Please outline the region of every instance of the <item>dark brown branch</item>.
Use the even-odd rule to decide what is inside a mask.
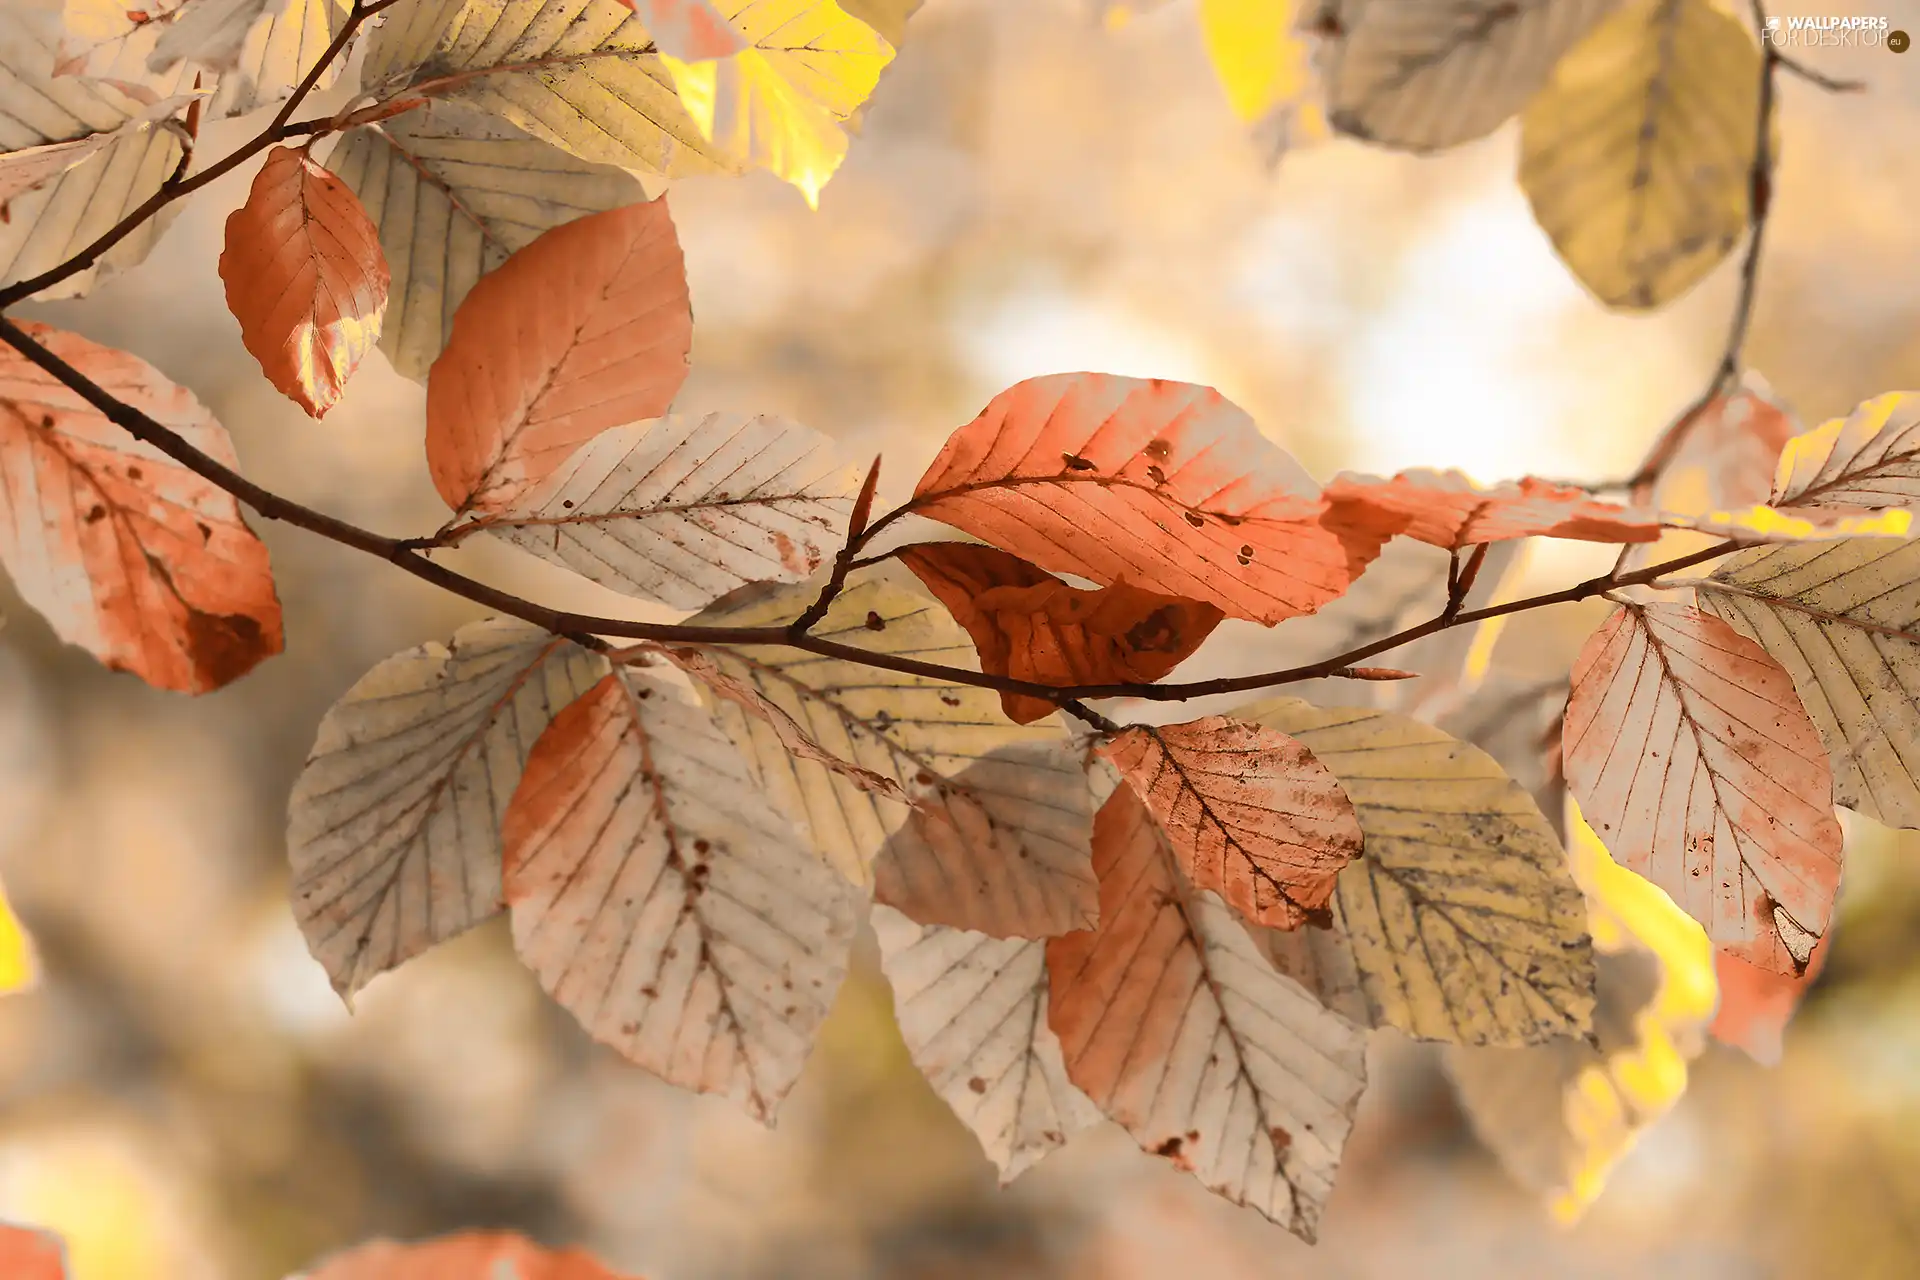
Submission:
[[[1828,92],[1837,93],[1854,93],[1863,91],[1867,88],[1866,81],[1844,79],[1828,76],[1784,54],[1775,54],[1775,60],[1779,67]]]
[[[825,616],[842,590],[855,562],[858,550],[864,543],[883,458],[876,456],[867,474],[851,512],[845,544],[835,558],[829,578],[812,604],[790,624],[789,631],[794,636],[806,635]]]

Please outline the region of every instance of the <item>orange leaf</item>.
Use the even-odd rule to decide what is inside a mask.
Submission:
[[[660,52],[684,62],[694,62],[727,57],[745,48],[747,41],[707,0],[620,0],[637,14]]]
[[[1049,1023],[1058,1036],[1069,1080],[1147,1150],[1170,1160],[1226,1199],[1249,1206],[1309,1241],[1313,1240],[1364,1084],[1366,1033],[1272,968],[1241,923],[1213,894],[1195,891],[1182,877],[1173,851],[1136,794],[1121,786],[1096,816],[1092,853],[1100,885],[1098,927],[1052,939],[1046,945]]]
[[[0,455],[7,463],[0,491],[0,556],[25,601],[45,616],[63,640],[84,647],[112,669],[129,671],[158,688],[197,694],[223,687],[283,648],[282,619],[266,548],[247,527],[235,499],[150,446],[135,440],[72,391],[8,348],[0,348]],[[238,465],[228,434],[194,397],[133,356],[41,324],[20,322],[23,329],[110,394],[156,420],[226,466]]]
[[[1593,499],[1586,491],[1530,477],[1484,489],[1476,487],[1462,472],[1403,471],[1390,481],[1358,476],[1337,476],[1325,489],[1335,517],[1388,533],[1396,529],[1417,540],[1447,550],[1536,536],[1606,543],[1655,542],[1661,535],[1658,513],[1633,510]]]
[[[1654,496],[1664,507],[1685,496],[1680,492],[1690,479],[1697,478],[1706,509],[1739,509],[1768,501],[1778,459],[1788,440],[1800,432],[1798,421],[1758,374],[1747,369],[1733,389],[1711,400],[1702,410],[1661,475]]]
[[[692,324],[684,261],[664,196],[562,224],[541,235],[475,284],[458,309],[448,344],[429,372],[426,442],[431,475],[441,496],[456,511],[499,511],[546,476],[586,441],[607,428],[663,415],[687,375]]]
[[[1805,973],[1795,976],[1773,973],[1723,949],[1715,954],[1715,969],[1719,992],[1719,1006],[1709,1030],[1714,1039],[1741,1049],[1762,1065],[1776,1065],[1782,1056],[1784,1032],[1805,994],[1823,969],[1831,935],[1822,937],[1813,948]]]
[[[1389,533],[1331,521],[1318,486],[1290,456],[1262,436],[1247,414],[1207,387],[1082,372],[1029,379],[998,395],[974,421],[956,431],[918,484],[909,510],[956,527],[1047,569],[1216,605],[1228,616],[1272,624],[1316,609],[1341,595],[1376,556]]]
[[[9,1280],[66,1280],[67,1272],[64,1242],[54,1234],[37,1228],[0,1224],[0,1275]]]
[[[1287,930],[1311,921],[1324,923],[1340,870],[1362,852],[1362,832],[1351,802],[1335,777],[1298,741],[1276,729],[1215,716],[1167,727],[1134,726],[1099,748],[1144,800],[1167,833],[1185,874],[1197,888],[1217,892],[1254,923]]]
[[[1620,864],[1651,881],[1704,926],[1711,941],[1774,973],[1796,974],[1806,967],[1811,946],[1825,931],[1838,885],[1843,839],[1833,808],[1831,768],[1816,729],[1797,696],[1790,676],[1766,651],[1723,621],[1688,606],[1623,604],[1587,643],[1577,659],[1563,732],[1565,775],[1586,819]]]
[[[1200,646],[1224,616],[1213,606],[1141,590],[1123,582],[1093,591],[1076,589],[1019,558],[994,548],[964,543],[927,543],[905,548],[898,556],[972,636],[984,672],[1055,686],[1132,682],[1150,683],[1163,677]],[[1003,693],[1002,708],[1013,722],[1025,725],[1053,713],[1057,706],[1046,699]]]
[[[475,1231],[410,1244],[378,1239],[333,1256],[303,1280],[638,1280],[609,1269],[581,1249],[548,1250],[515,1233]]]
[[[274,386],[317,420],[336,404],[361,360],[376,347],[388,300],[389,272],[376,228],[346,184],[310,159],[304,150],[278,146],[269,153],[245,204],[229,217],[219,268],[230,310],[240,324],[243,341]]]

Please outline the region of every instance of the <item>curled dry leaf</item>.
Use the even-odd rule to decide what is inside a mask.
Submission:
[[[139,108],[122,123],[109,129],[82,133],[78,136],[0,151],[0,206],[63,174],[118,141],[132,136],[174,115],[196,99],[195,95],[183,94],[169,97]]]
[[[1871,510],[1912,507],[1920,503],[1920,392],[1890,392],[1861,403],[1848,418],[1834,419],[1787,442],[1779,460],[1770,500],[1773,505],[1798,509],[1832,507]]]
[[[1324,491],[1336,518],[1345,523],[1395,532],[1446,550],[1537,536],[1605,543],[1639,543],[1657,541],[1662,533],[1659,513],[1633,510],[1594,499],[1584,490],[1529,477],[1483,489],[1457,471],[1438,472],[1421,470],[1401,472],[1389,481],[1365,476],[1339,476]]]
[[[390,279],[377,231],[349,187],[310,159],[304,149],[277,147],[270,151],[244,205],[229,217],[219,266],[229,309],[239,322],[243,341],[273,385],[315,418],[322,418],[340,399],[353,372],[376,344],[387,305]]]
[[[752,778],[748,763],[704,710],[675,696],[672,687],[628,668],[616,670],[554,718],[534,747],[502,824],[504,883],[517,951],[548,992],[594,1036],[668,1082],[695,1091],[726,1096],[768,1125],[797,1078],[841,984],[866,894],[819,860]]]
[[[1678,604],[1622,604],[1587,642],[1576,661],[1563,735],[1565,773],[1588,821],[1621,865],[1649,879],[1705,927],[1709,939],[1774,972],[1800,973],[1828,922],[1838,884],[1843,837],[1833,806],[1832,773],[1814,725],[1797,697],[1790,675],[1762,647],[1716,617]]]
[[[1050,685],[1150,683],[1164,677],[1198,648],[1223,618],[1219,608],[1138,589],[1122,582],[1094,591],[1077,589],[1013,555],[991,547],[962,543],[927,543],[906,548],[896,555],[969,631],[985,672]],[[1053,714],[1058,708],[1046,699],[1003,692],[1001,702],[1005,715],[1023,725]]]
[[[11,1280],[67,1280],[66,1252],[64,1242],[51,1232],[30,1227],[0,1223],[0,1274]]]
[[[1612,308],[1647,311],[1683,295],[1724,258],[1749,224],[1762,66],[1760,50],[1740,18],[1713,0],[1627,0],[1560,59],[1546,88],[1531,98],[1521,115],[1520,183],[1538,221],[1573,274],[1603,303]]]
[[[955,432],[917,486],[909,510],[954,526],[1052,572],[1077,574],[1108,586],[1124,579],[1137,588],[1214,605],[1227,615],[1270,624],[1313,610],[1340,596],[1378,554],[1387,534],[1332,524],[1317,485],[1291,457],[1263,437],[1247,414],[1210,389],[1189,384],[1087,373],[1031,378],[998,395],[975,420]]]
[[[1776,1066],[1782,1058],[1785,1029],[1824,966],[1830,943],[1830,934],[1815,943],[1805,972],[1797,976],[1773,973],[1722,949],[1714,957],[1715,975],[1720,995],[1718,1007],[1708,1031],[1714,1039],[1740,1049],[1761,1065]]]
[[[1181,875],[1178,858],[1138,795],[1123,786],[1103,805],[1095,821],[1094,858],[1100,885],[1099,925],[1048,941],[1049,1019],[1061,1045],[1069,1079],[1148,1151],[1166,1157],[1227,1200],[1251,1207],[1309,1242],[1313,1241],[1365,1080],[1365,1033],[1268,965],[1235,915],[1215,895],[1194,889]]]
[[[499,827],[529,752],[554,715],[596,683],[606,671],[605,659],[518,621],[492,618],[461,629],[445,644],[431,643],[401,652],[373,667],[326,713],[290,801],[288,838],[294,917],[337,991],[349,998],[376,976],[493,916],[503,907]]]
[[[910,1056],[936,1092],[975,1135],[1005,1185],[1078,1132],[1100,1122],[1100,1111],[1068,1080],[1059,1042],[1049,1023],[1045,940],[991,938],[983,934],[939,926],[922,926],[897,910],[876,904],[870,918],[880,946],[882,968],[893,990],[895,1015]]]
[[[617,591],[690,611],[751,582],[798,582],[815,573],[838,545],[859,480],[835,455],[831,441],[807,427],[778,417],[715,412],[696,417],[675,415],[607,431],[584,444],[537,485],[479,524],[495,536]]]
[[[611,1270],[581,1249],[549,1250],[514,1232],[472,1231],[416,1243],[374,1240],[333,1256],[296,1280],[639,1280]]]
[[[967,928],[995,936],[1046,936],[1089,923],[1097,901],[1088,851],[1090,806],[1079,760],[1058,724],[1023,727],[1007,723],[990,691],[780,647],[740,646],[705,650],[720,670],[785,711],[813,741],[840,759],[896,781],[913,800],[909,806],[819,763],[792,755],[774,725],[733,705],[718,707],[721,720],[755,766],[757,780],[785,811],[801,819],[821,856],[855,882],[876,881],[876,897],[924,923]],[[896,566],[857,573],[813,631],[817,637],[867,651],[964,668],[973,660],[965,633]],[[802,614],[817,591],[811,585],[744,589],[692,618],[693,625],[781,626]]]
[[[1776,468],[1784,447],[1800,430],[1797,419],[1758,373],[1743,369],[1736,384],[1706,404],[1657,482],[1653,498],[1662,509],[1674,511],[1737,510],[1768,501]]]
[[[474,285],[459,309],[447,347],[433,366],[428,383],[426,441],[431,477],[444,500],[458,512],[504,510],[558,467],[582,444],[608,428],[664,414],[687,374],[692,325],[683,257],[664,197],[594,215],[549,230]]]
[[[1362,853],[1362,833],[1351,802],[1333,774],[1300,742],[1273,728],[1216,716],[1167,727],[1135,726],[1120,733],[1099,749],[1143,799],[1165,832],[1186,877],[1198,889],[1215,892],[1254,923],[1284,929],[1327,924],[1327,906],[1342,868]]]
[[[71,390],[9,348],[0,349],[0,454],[9,460],[0,494],[0,555],[21,594],[67,643],[80,645],[112,669],[129,671],[157,688],[196,694],[222,688],[283,648],[282,619],[266,548],[249,529],[234,498],[149,445],[137,441]],[[138,358],[44,325],[22,322],[23,330],[117,399],[159,422],[226,466],[238,465],[227,431],[192,396]]]

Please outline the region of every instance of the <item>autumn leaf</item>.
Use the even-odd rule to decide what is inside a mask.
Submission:
[[[1620,865],[1650,880],[1706,928],[1708,938],[1777,973],[1799,973],[1827,924],[1839,878],[1842,836],[1833,805],[1832,774],[1816,730],[1785,669],[1755,643],[1718,618],[1678,604],[1622,604],[1584,646],[1575,665],[1563,736],[1566,777],[1587,818]]]
[[[784,711],[814,741],[834,756],[898,782],[912,804],[891,798],[814,761],[794,758],[776,727],[736,706],[718,706],[720,720],[755,766],[756,779],[784,810],[799,819],[822,857],[855,883],[875,882],[876,898],[926,923],[968,928],[994,936],[1046,936],[1089,923],[1097,900],[1088,851],[1091,810],[1077,756],[1059,725],[1014,726],[1003,719],[991,691],[865,666],[854,657],[821,656],[779,646],[710,646],[705,651],[719,668]],[[819,638],[878,655],[967,668],[973,660],[966,636],[942,609],[910,588],[911,577],[891,566],[856,575],[813,632]],[[811,605],[817,589],[811,585],[745,588],[690,619],[691,626],[784,626]]]
[[[1310,1243],[1314,1239],[1365,1080],[1365,1034],[1266,963],[1239,920],[1214,894],[1194,889],[1181,875],[1178,858],[1136,792],[1123,786],[1104,804],[1095,820],[1094,858],[1100,885],[1099,926],[1048,941],[1049,1019],[1062,1047],[1068,1078],[1148,1151],[1163,1156],[1233,1203],[1249,1206]]]
[[[1662,519],[1653,511],[1637,511],[1593,499],[1587,491],[1530,477],[1482,489],[1458,471],[1439,472],[1419,470],[1401,472],[1391,480],[1342,475],[1331,481],[1324,492],[1335,516],[1344,524],[1379,528],[1389,537],[1394,531],[1445,550],[1538,536],[1604,543],[1644,543],[1659,539]]]
[[[934,1089],[980,1142],[1004,1186],[1101,1116],[1090,1100],[1068,1080],[1058,1038],[1049,1024],[1045,940],[1003,939],[941,926],[923,926],[887,906],[875,905],[871,919],[881,950],[882,968],[893,990],[895,1015],[912,1060]]]
[[[1833,508],[1875,510],[1920,506],[1920,393],[1890,392],[1862,403],[1849,417],[1832,420],[1787,442],[1780,457],[1770,499],[1772,505],[1790,508]]]
[[[1904,540],[1864,539],[1822,544],[1753,548],[1725,560],[1695,588],[1699,606],[1758,644],[1785,669],[1820,738],[1832,770],[1834,801],[1890,826],[1920,829],[1920,709],[1911,690],[1920,686],[1920,603],[1911,587],[1920,580],[1920,544]]]
[[[1285,929],[1322,922],[1340,870],[1361,853],[1362,835],[1353,807],[1337,780],[1304,745],[1276,729],[1215,716],[1173,726],[1137,726],[1124,730],[1099,749],[1142,798],[1164,831],[1185,876],[1197,889],[1214,892],[1254,923]]]
[[[473,107],[437,100],[424,108],[347,131],[328,157],[327,167],[353,190],[376,225],[392,277],[392,300],[380,333],[380,346],[398,372],[422,380],[450,337],[456,312],[475,283],[553,227],[646,199],[640,179],[616,167],[585,162]]]
[[[1758,373],[1743,369],[1736,383],[1705,405],[1656,483],[1654,499],[1663,510],[1689,512],[1740,509],[1768,501],[1776,466],[1786,443],[1801,430],[1793,414]]]
[[[1315,609],[1340,595],[1379,553],[1383,534],[1330,525],[1318,486],[1292,458],[1264,438],[1247,415],[1211,389],[1188,384],[1086,373],[1033,378],[1001,392],[973,422],[957,430],[917,485],[909,510],[960,529],[1046,569],[1215,605],[1228,616],[1271,624]]]
[[[1761,53],[1741,20],[1712,0],[1630,0],[1597,25],[1559,61],[1549,82],[1522,111],[1519,180],[1537,220],[1574,276],[1609,308],[1649,310],[1682,296],[1724,258],[1747,228],[1759,106]]]
[[[797,582],[814,574],[839,546],[860,480],[834,453],[832,441],[805,426],[777,417],[716,412],[698,416],[670,416],[606,431],[585,443],[541,482],[473,526],[619,592],[682,609],[697,609],[749,582]]]
[[[1304,94],[1309,72],[1309,48],[1293,31],[1293,6],[1285,0],[1200,0],[1198,18],[1209,58],[1235,112],[1243,121],[1256,122]]]
[[[1774,1066],[1782,1059],[1785,1029],[1824,966],[1832,935],[1827,935],[1815,943],[1805,972],[1797,976],[1774,973],[1722,949],[1713,957],[1720,1000],[1709,1031],[1714,1039],[1742,1050],[1761,1065]]]
[[[530,750],[553,717],[604,676],[605,659],[520,622],[495,618],[460,629],[447,644],[424,644],[385,659],[359,680],[326,714],[290,800],[288,838],[294,916],[337,991],[350,998],[374,977],[493,916],[503,908],[499,826]]]
[[[682,254],[664,198],[596,214],[549,230],[473,286],[456,314],[452,336],[432,369],[428,383],[426,441],[430,471],[441,497],[458,512],[504,511],[600,431],[664,413],[687,374],[692,321]]]
[[[1017,557],[991,547],[962,543],[925,543],[903,549],[895,555],[969,632],[985,672],[1048,685],[1151,683],[1168,674],[1203,643],[1224,615],[1214,606],[1143,591],[1122,582],[1093,592],[1074,588]],[[1002,693],[1002,711],[1016,723],[1027,724],[1056,712],[1055,703],[1026,695]]]
[[[32,1227],[0,1223],[0,1274],[11,1280],[68,1280],[66,1249],[63,1241],[53,1233]]]
[[[817,858],[752,778],[749,765],[709,715],[654,678],[628,668],[617,670],[553,718],[534,746],[502,824],[504,883],[516,950],[545,988],[595,1038],[677,1087],[728,1097],[769,1126],[802,1067],[843,979],[865,894]]]
[[[517,1234],[497,1231],[471,1231],[411,1244],[382,1239],[371,1241],[332,1256],[297,1280],[639,1280],[610,1270],[581,1249],[549,1250]]]
[[[1362,856],[1341,871],[1331,901],[1331,928],[1254,935],[1276,966],[1361,1026],[1391,1026],[1418,1038],[1477,1045],[1521,1045],[1588,1033],[1594,1001],[1594,969],[1585,905],[1557,836],[1527,792],[1482,751],[1410,717],[1376,710],[1322,708],[1288,697],[1243,708],[1235,714],[1293,736],[1338,780],[1352,804],[1364,842]]]
[[[621,0],[641,18],[661,53],[690,62],[727,57],[746,47],[745,39],[710,0]]]
[[[82,398],[10,348],[0,348],[0,455],[9,459],[6,484],[0,488],[0,557],[25,601],[43,615],[63,641],[83,647],[110,668],[131,672],[157,688],[198,695],[226,686],[284,647],[281,612],[265,547],[249,529],[233,497],[151,446],[135,440]],[[38,323],[20,322],[24,331],[117,399],[152,418],[229,468],[238,464],[227,432],[192,395],[137,358]]]
[[[195,95],[183,93],[142,106],[117,126],[103,131],[86,132],[74,137],[0,151],[0,205],[5,205],[26,193],[60,176],[118,141],[132,137],[175,114],[195,100]],[[82,120],[78,127],[87,128]]]
[[[317,420],[336,404],[361,360],[375,347],[387,303],[390,278],[376,230],[350,189],[296,148],[277,147],[270,151],[245,204],[229,217],[219,267],[229,308],[240,324],[243,341],[274,386]]]
[[[255,22],[263,16],[273,0],[184,0],[168,22],[148,58],[148,70],[162,74],[185,60],[220,75],[239,68],[244,43]]]
[[[15,994],[30,989],[38,982],[40,966],[31,939],[4,893],[0,891],[0,996]],[[0,1274],[9,1274],[1,1267]]]

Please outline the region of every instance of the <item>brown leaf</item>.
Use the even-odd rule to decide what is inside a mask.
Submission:
[[[910,510],[961,529],[1052,572],[1075,574],[1109,585],[1125,580],[1140,589],[1215,605],[1227,615],[1269,625],[1315,609],[1341,595],[1375,557],[1388,534],[1333,521],[1316,483],[1290,456],[1266,439],[1244,412],[1207,387],[1082,372],[1029,379],[998,395],[974,421],[956,431],[916,487]]]
[[[219,266],[230,310],[240,324],[243,340],[273,385],[317,419],[337,403],[358,364],[377,344],[388,299],[389,273],[376,228],[349,187],[310,159],[305,150],[278,146],[269,153],[245,204],[230,216]]]
[[[985,672],[1055,686],[1115,683],[1150,683],[1164,676],[1199,647],[1224,616],[1215,606],[1141,590],[1124,582],[1092,591],[1074,588],[1020,558],[994,548],[964,543],[925,543],[904,549],[898,557],[970,632]],[[1044,699],[1005,692],[1002,708],[1015,723],[1027,724],[1054,713],[1057,705]]]
[[[1326,495],[1336,519],[1389,532],[1397,530],[1412,538],[1446,550],[1536,536],[1605,543],[1648,543],[1660,538],[1660,519],[1656,512],[1632,510],[1594,499],[1584,490],[1529,477],[1485,489],[1477,488],[1462,472],[1404,471],[1389,481],[1360,476],[1338,476],[1327,486]]]
[[[25,600],[44,615],[63,640],[84,647],[112,669],[129,671],[158,688],[197,694],[223,687],[283,649],[282,619],[266,549],[248,527],[234,498],[112,423],[88,403],[10,349],[0,349],[0,456],[8,461],[0,491],[0,555]],[[137,358],[38,323],[22,322],[22,328],[109,393],[168,427],[221,463],[238,465],[226,430],[188,393]]]
[[[10,1280],[66,1280],[67,1274],[65,1247],[61,1239],[50,1232],[30,1227],[0,1224],[0,1275]]]
[[[1565,776],[1587,820],[1619,863],[1654,883],[1704,926],[1710,940],[1775,973],[1803,972],[1812,946],[1825,931],[1839,880],[1843,835],[1833,810],[1831,769],[1816,729],[1796,694],[1790,676],[1764,649],[1716,617],[1677,604],[1623,604],[1588,641],[1576,662],[1563,734]]]
[[[331,1257],[302,1280],[639,1280],[612,1271],[581,1249],[548,1250],[516,1233],[472,1231],[412,1244],[383,1240],[372,1241]]]
[[[1777,1065],[1782,1055],[1785,1030],[1805,995],[1818,977],[1826,961],[1831,934],[1814,944],[1805,972],[1797,976],[1774,973],[1723,949],[1715,953],[1715,973],[1719,991],[1719,1005],[1708,1033],[1721,1042],[1738,1048],[1763,1065]]]
[[[692,325],[683,258],[664,196],[653,201],[621,207],[552,228],[472,287],[456,314],[452,334],[429,374],[426,439],[430,471],[441,497],[457,511],[498,512],[557,468],[583,443],[608,428],[663,415],[687,375]]]
[[[1338,781],[1303,744],[1276,729],[1215,716],[1179,725],[1129,728],[1099,749],[1148,805],[1169,837],[1183,871],[1198,889],[1215,891],[1254,923],[1287,930],[1325,919],[1341,869],[1361,854],[1363,836],[1354,808]]]

